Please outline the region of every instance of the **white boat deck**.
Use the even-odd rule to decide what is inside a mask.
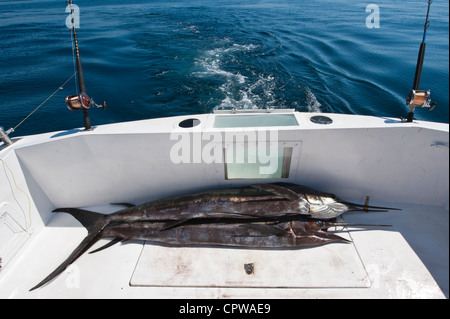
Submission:
[[[217,122],[215,113],[193,117],[200,123],[197,127],[181,129],[177,125],[189,117],[178,117],[100,126],[90,133],[77,129],[25,137],[11,146],[0,150],[0,298],[333,298],[449,298],[449,145],[448,124],[424,122],[407,124],[391,119],[330,114],[322,114],[334,120],[332,124],[316,124],[309,119],[317,114],[280,112],[291,116],[256,115],[240,119],[223,117]],[[169,138],[173,131],[187,133],[194,141],[195,133],[208,132],[252,131],[251,125],[268,128],[275,122],[277,126],[279,143],[292,149],[289,177],[280,181],[306,185],[322,191],[334,193],[344,200],[362,203],[370,195],[370,205],[397,207],[403,210],[380,213],[349,213],[343,216],[346,222],[393,225],[388,227],[340,230],[339,234],[353,241],[349,244],[333,244],[302,250],[256,250],[221,248],[169,247],[140,242],[119,244],[94,254],[85,253],[63,273],[46,285],[32,292],[28,291],[58,266],[86,236],[87,232],[71,215],[50,213],[56,207],[85,207],[98,212],[109,213],[118,209],[108,203],[127,202],[140,203],[173,195],[219,187],[232,187],[251,184],[256,180],[225,180],[224,163],[172,163],[168,156],[177,140]],[[252,274],[246,273],[245,264],[253,264]],[[102,239],[91,250],[108,242]],[[211,141],[204,140],[200,142],[201,149]],[[216,142],[222,147],[229,147],[225,141]],[[281,179],[269,179],[261,182],[273,182]]]
[[[22,254],[11,272],[1,280],[0,298],[228,298],[443,298],[448,295],[449,281],[448,211],[438,207],[406,204],[372,203],[379,205],[395,205],[403,210],[383,213],[349,213],[344,217],[345,221],[393,225],[389,227],[369,227],[364,230],[353,229],[341,230],[340,235],[353,241],[349,244],[332,244],[308,249],[292,250],[261,250],[201,247],[167,247],[139,241],[119,244],[94,254],[86,253],[63,273],[48,284],[31,292],[27,292],[62,262],[81,241],[88,232],[69,214],[56,214],[33,242]],[[245,272],[244,264],[254,264],[254,272],[250,275]],[[118,207],[93,207],[104,212],[111,211]],[[106,243],[108,239],[103,239],[90,250]]]

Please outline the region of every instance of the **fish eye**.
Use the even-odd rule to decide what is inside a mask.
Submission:
[[[316,220],[316,225],[320,226],[324,223],[323,222],[318,220],[317,222]]]

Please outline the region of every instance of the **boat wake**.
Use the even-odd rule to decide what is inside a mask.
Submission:
[[[218,91],[221,97],[219,104],[214,109],[258,109],[258,103],[257,105],[258,96],[251,91],[258,86],[263,85],[264,80],[262,79],[254,83],[250,83],[250,77],[241,73],[242,71],[234,70],[229,66],[233,63],[240,64],[237,60],[238,56],[250,53],[256,50],[258,46],[251,44],[246,45],[236,44],[226,47],[221,47],[206,51],[205,54],[197,59],[196,64],[201,69],[193,74],[201,78],[209,78],[219,82]]]
[[[309,87],[307,87],[305,88],[306,100],[306,107],[308,112],[322,112],[321,107],[322,106],[320,102],[317,99],[315,95],[314,95]]]
[[[214,110],[224,110],[239,109],[248,110],[252,109],[293,108],[311,112],[321,112],[321,105],[316,97],[308,87],[303,87],[295,83],[292,76],[286,71],[280,72],[279,65],[276,70],[272,70],[259,59],[267,55],[261,45],[251,44],[230,44],[229,39],[225,39],[225,45],[205,51],[195,61],[196,68],[192,75],[197,78],[216,84]],[[300,95],[294,98],[287,96],[286,91],[292,92],[292,88],[286,89],[288,85],[295,86]],[[299,99],[302,93],[303,97]]]

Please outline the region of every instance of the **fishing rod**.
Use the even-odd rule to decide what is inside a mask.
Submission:
[[[75,21],[73,5],[71,0],[65,2],[70,6],[72,22],[72,27],[71,32],[72,32],[75,49],[76,61],[76,68],[78,76],[79,94],[67,96],[65,100],[68,108],[72,111],[83,110],[84,116],[84,123],[86,131],[92,130],[91,124],[88,111],[91,106],[94,105],[98,107],[106,108],[106,102],[104,102],[100,105],[96,104],[86,93],[86,89],[85,85],[84,78],[80,56],[78,42],[77,38]]]
[[[409,93],[405,104],[409,107],[409,111],[408,116],[405,122],[412,122],[416,106],[429,108],[430,111],[432,111],[436,105],[436,102],[431,104],[430,90],[419,90],[420,79],[422,72],[425,53],[426,43],[426,34],[427,30],[430,25],[429,17],[430,9],[433,0],[428,0],[428,6],[422,42],[420,46],[416,67],[415,75],[412,89]]]

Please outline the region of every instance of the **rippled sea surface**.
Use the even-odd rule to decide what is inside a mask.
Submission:
[[[350,0],[324,0],[310,1],[276,0],[260,1],[228,0],[206,1],[81,0],[73,2],[80,7],[80,27],[77,31],[87,91],[98,104],[104,100],[109,104],[107,110],[90,110],[92,125],[168,116],[211,112],[216,109],[245,109],[290,108],[306,112],[327,112],[396,117],[406,117],[405,99],[412,85],[419,46],[421,41],[428,1],[373,1],[379,8],[380,28],[367,28],[366,19],[372,12],[365,12],[368,3]],[[68,14],[64,0],[30,1],[0,1],[0,126],[14,127],[74,73],[71,35],[65,24]],[[438,104],[434,111],[416,110],[416,119],[449,123],[449,2],[434,0],[430,14],[431,24],[427,34],[427,48],[420,89],[431,89],[432,99]],[[84,126],[82,112],[69,112],[64,103],[65,96],[77,93],[76,82],[72,80],[17,129],[16,136]]]

